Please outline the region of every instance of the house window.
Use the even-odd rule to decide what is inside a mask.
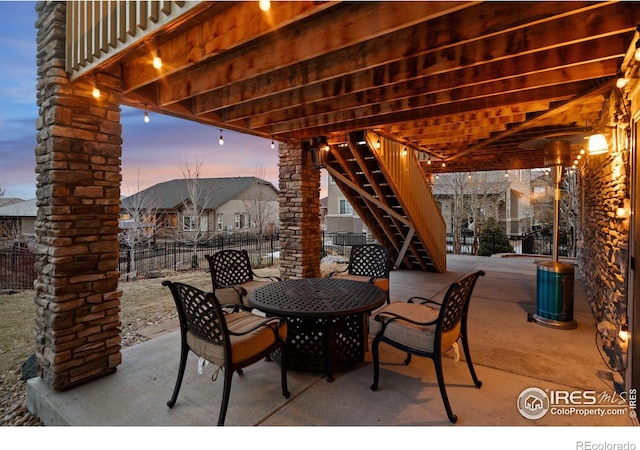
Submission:
[[[198,231],[198,227],[200,231],[207,231],[207,217],[205,216],[199,218],[194,216],[183,216],[183,231]],[[199,228],[198,226],[199,223]]]
[[[223,213],[218,213],[216,216],[216,229],[219,231],[223,230],[224,224],[224,218]]]
[[[354,214],[353,209],[349,202],[345,199],[340,199],[339,202],[339,214],[342,215],[352,215]]]
[[[235,213],[234,216],[234,227],[237,228],[249,228],[249,214],[247,213]]]

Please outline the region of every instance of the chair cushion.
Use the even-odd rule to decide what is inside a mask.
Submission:
[[[264,351],[270,346],[275,343],[275,337],[272,329],[276,324],[261,327],[245,335],[239,336],[230,335],[232,356],[232,361],[234,364],[248,359]],[[187,342],[190,348],[198,355],[219,366],[224,366],[224,350],[222,345],[215,344],[202,339],[196,336],[192,332],[187,332]],[[227,326],[230,332],[243,332],[252,328],[266,319],[245,311],[240,312],[225,315]],[[278,333],[281,339],[286,339],[287,333],[286,322],[278,328]]]
[[[384,335],[387,338],[398,343],[421,351],[432,353],[434,349],[435,335],[436,325],[422,326],[399,320],[394,320],[385,328]],[[409,303],[400,301],[396,301],[373,313],[369,320],[369,333],[379,334],[382,330],[382,323],[374,318],[383,312],[390,312],[410,319],[419,322],[427,322],[434,321],[438,318],[439,310],[427,305],[423,305],[418,303]],[[441,352],[448,350],[457,340],[460,332],[460,322],[457,326],[443,334],[442,339]],[[385,320],[384,315],[380,319]]]
[[[215,289],[215,295],[219,302],[222,306],[227,305],[237,305],[242,306],[241,298],[239,294],[235,289],[231,288],[223,288],[219,289]]]

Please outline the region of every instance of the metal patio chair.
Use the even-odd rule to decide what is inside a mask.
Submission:
[[[224,383],[222,401],[218,421],[218,426],[224,425],[228,405],[233,373],[238,372],[241,376],[243,368],[269,357],[274,350],[280,350],[281,377],[282,393],[285,398],[289,398],[290,394],[287,388],[287,360],[285,341],[287,333],[286,321],[278,317],[264,318],[245,311],[225,313],[213,293],[208,293],[189,285],[165,280],[162,284],[170,288],[179,316],[181,340],[181,351],[178,375],[172,397],[166,404],[171,408],[175,405],[182,383],[189,351],[224,369]]]
[[[343,270],[330,273],[328,277],[337,277],[369,282],[379,287],[387,293],[387,305],[390,301],[389,294],[389,273],[391,264],[389,251],[386,248],[378,244],[360,244],[352,246],[348,266]]]
[[[230,249],[219,251],[212,255],[204,255],[208,262],[211,276],[214,294],[222,305],[234,305],[242,309],[250,309],[247,298],[249,293],[258,288],[272,282],[281,281],[280,277],[272,276],[264,277],[256,274],[252,268],[247,250],[238,250]]]
[[[374,371],[374,379],[371,389],[377,391],[379,376],[379,343],[384,342],[407,353],[404,363],[409,364],[413,355],[431,358],[434,363],[440,392],[449,420],[454,424],[457,420],[457,416],[453,414],[446,391],[442,365],[442,354],[450,349],[461,338],[463,348],[468,367],[476,387],[481,387],[482,383],[477,377],[472,362],[469,350],[467,331],[468,309],[472,292],[478,278],[484,275],[484,271],[478,271],[450,285],[442,303],[421,297],[412,297],[407,302],[395,301],[376,312],[369,322],[370,332],[375,334],[372,345],[372,351]]]

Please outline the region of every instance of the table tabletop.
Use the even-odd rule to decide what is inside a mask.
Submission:
[[[249,305],[267,313],[303,317],[333,317],[363,313],[374,309],[382,305],[386,300],[386,293],[381,289],[370,283],[338,278],[304,278],[275,282],[259,288],[249,294]]]

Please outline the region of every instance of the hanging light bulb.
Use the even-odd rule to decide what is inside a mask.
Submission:
[[[270,10],[270,0],[259,0],[259,6],[261,10],[265,12]]]
[[[622,89],[627,85],[628,81],[625,77],[621,70],[618,70],[617,75],[618,79],[617,77],[616,84],[617,88]]]
[[[381,146],[381,142],[379,138],[378,139],[376,143],[376,147],[378,150]]]
[[[101,94],[101,92],[97,84],[97,79],[95,75],[93,77],[93,83],[92,96],[96,99],[100,98]]]
[[[274,149],[275,148],[275,144],[272,138],[271,145],[271,149]]]
[[[506,177],[508,177],[508,172],[506,169],[504,175]]]
[[[155,69],[161,69],[162,67],[162,61],[159,48],[155,52],[153,59],[152,64]]]
[[[431,159],[429,154],[427,157],[428,158],[427,160],[427,164],[430,165],[431,165]]]
[[[443,168],[444,166],[445,168],[446,164],[443,160],[442,165]]]
[[[145,123],[149,123],[150,119],[147,111],[147,107],[145,104],[144,117],[144,121]]]
[[[224,145],[224,141],[222,133],[222,129],[220,129],[219,145]]]

